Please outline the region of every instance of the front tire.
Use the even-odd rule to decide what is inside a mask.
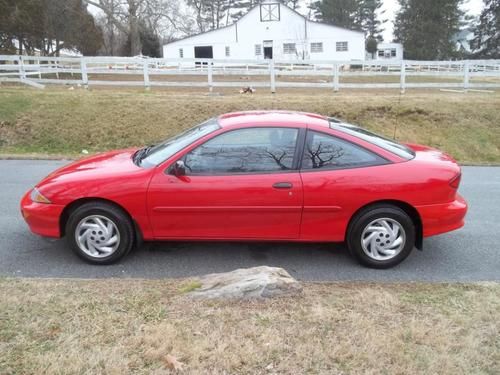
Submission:
[[[390,205],[376,205],[363,210],[354,217],[349,227],[347,237],[347,245],[350,251],[357,260],[363,265],[371,268],[384,269],[392,267],[403,261],[412,252],[415,242],[415,226],[412,220],[407,213],[398,207]]]
[[[110,264],[117,261],[128,253],[132,248],[134,241],[134,232],[132,223],[127,214],[117,207],[104,202],[89,202],[77,208],[70,216],[66,226],[66,234],[70,245],[73,250],[79,257],[88,262],[94,264]]]

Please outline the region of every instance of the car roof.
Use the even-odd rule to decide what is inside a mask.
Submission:
[[[292,111],[268,110],[264,110],[260,111],[245,111],[229,113],[221,115],[218,118],[219,125],[224,128],[229,127],[235,127],[243,125],[272,125],[276,126],[293,125],[301,127],[305,127],[308,124],[329,127],[328,117],[322,115],[311,113]]]

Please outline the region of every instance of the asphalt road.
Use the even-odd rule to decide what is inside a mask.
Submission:
[[[68,162],[60,161],[0,160],[0,206],[3,212],[0,218],[0,276],[99,278],[106,277],[163,278],[185,277],[233,270],[237,268],[264,265],[284,267],[297,279],[315,281],[348,280],[390,281],[500,281],[500,247],[497,241],[500,231],[500,167],[464,167],[460,192],[469,202],[470,208],[464,229],[447,234],[425,239],[423,252],[415,250],[402,264],[390,270],[372,270],[361,267],[349,256],[347,251],[342,245],[314,244],[217,243],[167,243],[147,244],[131,253],[118,264],[107,266],[92,266],[83,262],[68,249],[64,240],[48,240],[31,234],[19,212],[19,201],[23,193],[51,171]]]

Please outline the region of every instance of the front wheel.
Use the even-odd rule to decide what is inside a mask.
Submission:
[[[347,244],[350,251],[360,263],[368,267],[381,269],[393,267],[403,261],[411,252],[414,246],[415,240],[415,227],[413,221],[403,210],[398,207],[390,205],[378,205],[364,210],[357,215],[352,221],[349,228],[347,238]]]
[[[102,202],[91,202],[78,207],[70,216],[66,226],[66,233],[69,243],[76,254],[81,258],[90,263],[97,264],[109,264],[116,261],[128,253],[131,249],[133,244],[134,234],[132,223],[126,214],[120,209],[112,205]]]

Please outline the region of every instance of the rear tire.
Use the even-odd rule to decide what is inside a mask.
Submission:
[[[398,207],[391,205],[375,205],[363,210],[356,215],[351,221],[347,235],[347,245],[352,255],[363,265],[371,268],[384,269],[392,267],[402,262],[411,252],[415,244],[415,227],[413,222],[406,212]]]
[[[102,265],[114,263],[124,256],[132,249],[134,242],[134,231],[132,223],[127,214],[117,207],[111,204],[103,202],[89,202],[79,207],[72,212],[66,224],[66,234],[68,242],[75,253],[81,258],[89,263]]]

